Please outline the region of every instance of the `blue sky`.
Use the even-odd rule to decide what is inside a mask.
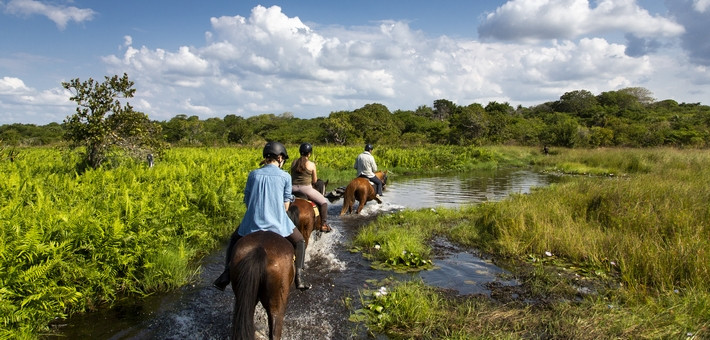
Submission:
[[[107,76],[126,73],[135,83],[136,95],[128,102],[154,120],[168,120],[179,114],[209,118],[234,114],[246,117],[267,113],[290,113],[299,118],[326,116],[335,111],[353,110],[370,103],[382,103],[392,110],[413,110],[422,105],[432,106],[436,99],[447,99],[461,105],[494,101],[526,106],[556,100],[567,91],[588,90],[595,94],[630,87],[645,87],[659,100],[710,103],[710,0],[630,0],[394,1],[219,1],[170,1],[0,0],[0,124],[61,122],[76,110],[61,82],[76,78],[102,80]]]

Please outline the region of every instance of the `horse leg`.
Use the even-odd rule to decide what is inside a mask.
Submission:
[[[365,190],[360,190],[358,193],[358,199],[359,205],[356,213],[359,214],[363,209],[367,202],[367,198],[368,192]]]
[[[270,299],[271,301],[267,305],[270,307],[266,309],[269,328],[269,340],[276,340],[281,339],[283,330],[283,324],[289,291],[288,288],[281,289],[282,294],[278,294]]]
[[[266,283],[267,292],[259,298],[266,311],[269,327],[269,339],[281,339],[283,327],[283,323],[290,291],[294,278],[294,271],[293,256],[279,260],[270,267],[269,277],[274,278]]]

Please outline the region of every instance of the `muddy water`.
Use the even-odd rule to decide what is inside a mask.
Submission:
[[[373,270],[359,254],[348,252],[348,246],[358,228],[370,222],[379,214],[410,208],[456,207],[465,204],[500,200],[514,193],[528,193],[532,187],[546,186],[557,178],[524,170],[499,170],[462,174],[457,176],[401,179],[392,176],[383,198],[383,204],[367,203],[361,215],[338,217],[343,200],[332,203],[329,207],[329,220],[335,231],[327,234],[313,234],[306,258],[306,279],[315,287],[307,292],[293,291],[290,296],[285,322],[284,339],[370,339],[363,326],[348,321],[352,306],[358,307],[360,290],[376,288],[368,286],[369,279],[383,279],[394,275],[390,272]],[[87,339],[229,339],[234,296],[229,287],[224,293],[213,289],[210,284],[222,270],[223,249],[204,259],[200,276],[195,283],[174,292],[134,302],[126,301],[111,309],[80,316],[56,324],[57,334],[44,338]],[[515,285],[514,281],[507,280],[505,271],[478,255],[457,249],[443,240],[437,240],[437,247],[444,249],[434,261],[439,269],[418,274],[428,284],[458,290],[460,294],[486,294],[485,284],[494,281],[506,285]],[[257,310],[257,326],[262,339],[265,332],[265,312]],[[400,278],[407,279],[413,276],[403,274]]]

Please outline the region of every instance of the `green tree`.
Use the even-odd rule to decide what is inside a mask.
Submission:
[[[589,91],[585,90],[578,90],[576,91],[567,92],[561,96],[559,101],[555,102],[553,107],[556,111],[561,112],[570,113],[583,118],[589,118],[595,110],[595,108],[598,104],[597,98]]]
[[[401,133],[402,127],[395,123],[389,110],[385,105],[376,103],[367,104],[360,108],[353,111],[349,116],[350,121],[352,126],[356,128],[356,133],[366,142],[375,144],[379,142],[386,141],[386,142],[395,140]]]
[[[454,113],[457,108],[457,105],[450,101],[445,99],[439,99],[434,101],[434,105],[433,118],[441,121],[448,120],[450,116]]]
[[[346,145],[349,141],[355,137],[355,129],[348,118],[348,112],[344,111],[332,112],[321,124],[321,126],[325,132],[326,143],[334,143],[340,145]]]
[[[224,119],[224,123],[228,132],[227,137],[227,141],[230,143],[244,144],[248,144],[255,138],[253,131],[249,126],[248,122],[243,117],[234,115],[227,115]]]
[[[479,104],[475,103],[464,107],[457,108],[450,118],[451,133],[450,137],[452,143],[462,145],[479,145],[483,144],[484,140],[488,133],[489,124],[484,107]]]
[[[73,92],[71,100],[77,103],[76,112],[65,120],[66,132],[65,138],[73,143],[73,147],[80,146],[85,147],[85,164],[93,168],[98,168],[106,158],[109,150],[114,147],[118,147],[137,155],[143,151],[160,152],[163,147],[160,126],[150,121],[144,113],[134,111],[131,105],[127,101],[124,105],[120,100],[133,97],[135,90],[131,87],[135,84],[128,79],[128,75],[124,73],[122,77],[115,75],[111,77],[106,76],[104,82],[100,83],[90,78],[83,82],[77,78],[67,82],[61,82],[64,88]]]

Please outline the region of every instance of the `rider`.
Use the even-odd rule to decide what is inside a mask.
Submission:
[[[374,175],[377,170],[377,166],[374,158],[371,153],[374,149],[371,144],[366,144],[363,152],[357,156],[354,167],[357,171],[357,176],[369,179],[369,180],[375,184],[376,190],[376,199],[379,200],[382,195],[383,184],[381,180]]]
[[[299,148],[301,157],[294,161],[291,166],[291,176],[293,184],[293,192],[306,195],[307,199],[316,203],[319,209],[322,224],[320,228],[320,232],[329,232],[333,229],[326,223],[327,216],[328,200],[320,193],[312,186],[318,181],[316,166],[314,162],[308,159],[312,154],[313,146],[309,143],[302,143]]]
[[[213,284],[218,289],[223,290],[230,283],[229,266],[234,246],[240,238],[256,231],[272,231],[285,237],[292,243],[295,249],[295,258],[296,270],[295,281],[297,288],[303,290],[310,289],[311,285],[304,282],[302,276],[305,259],[305,240],[301,233],[287,215],[288,207],[293,199],[291,177],[281,169],[288,157],[287,151],[283,144],[276,142],[268,142],[263,149],[263,166],[249,173],[244,191],[244,202],[247,208],[246,212],[238,228],[232,235],[227,249],[225,270]]]

